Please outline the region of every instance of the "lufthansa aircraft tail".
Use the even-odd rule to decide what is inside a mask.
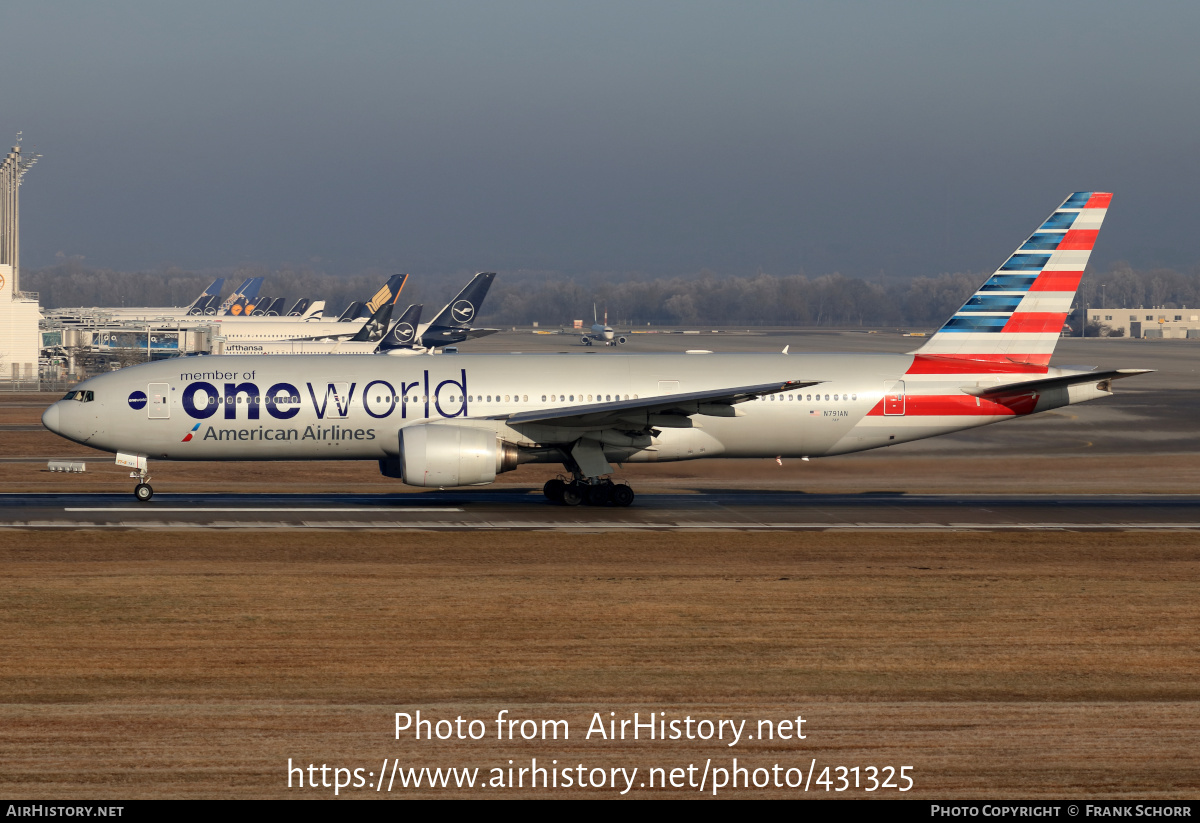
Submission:
[[[493,333],[499,329],[482,329],[472,328],[471,324],[477,316],[488,291],[495,277],[495,273],[477,273],[464,289],[448,304],[439,313],[421,333],[417,345],[428,347],[445,345]]]
[[[1112,197],[1111,193],[1077,192],[1069,196],[917,353],[910,373],[1045,373],[1058,340]]]
[[[219,278],[215,280],[189,305],[187,315],[199,315],[203,313],[205,307],[212,303],[219,295],[224,283],[224,278]]]
[[[381,353],[404,349],[413,349],[423,304],[415,304],[409,306],[379,343],[376,352]]]
[[[474,320],[495,277],[495,273],[478,273],[463,289],[430,323],[429,329],[442,328],[468,328]]]
[[[240,302],[242,306],[256,298],[265,279],[261,277],[247,278],[221,305],[217,314],[233,314],[232,308]],[[239,308],[238,315],[242,313]]]

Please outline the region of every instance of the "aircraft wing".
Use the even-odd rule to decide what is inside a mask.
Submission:
[[[740,416],[734,406],[761,396],[801,389],[824,381],[788,381],[774,383],[650,397],[514,413],[515,414],[489,416],[489,419],[504,419],[510,426],[518,427],[523,424],[551,424],[559,427],[592,429],[613,427],[644,428],[655,426],[666,428],[691,426],[690,416],[696,414],[725,417]]]
[[[1146,369],[1119,369],[1117,370],[1086,372],[1072,375],[1044,378],[992,386],[965,386],[959,387],[963,392],[978,397],[990,397],[1019,394],[1036,391],[1040,392],[1079,384],[1110,381],[1155,371]]]

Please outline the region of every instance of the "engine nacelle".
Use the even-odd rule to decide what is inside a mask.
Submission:
[[[499,440],[493,431],[465,426],[442,424],[419,424],[401,429],[399,435],[400,456],[398,461],[402,481],[410,485],[425,487],[440,487],[489,484],[494,481],[496,474],[511,470],[517,466],[519,452],[515,445]]]
[[[618,336],[620,337],[617,337],[616,341],[619,345],[623,345],[627,343],[627,338],[623,336]]]

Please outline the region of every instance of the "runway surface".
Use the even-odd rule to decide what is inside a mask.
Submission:
[[[149,503],[139,504],[128,494],[0,494],[0,528],[91,528],[161,529],[166,528],[249,529],[266,528],[508,530],[902,530],[1200,530],[1200,495],[961,495],[854,494],[842,495],[719,490],[689,494],[644,494],[628,509],[553,506],[538,492],[520,490],[479,490],[401,495],[335,495],[159,494]]]

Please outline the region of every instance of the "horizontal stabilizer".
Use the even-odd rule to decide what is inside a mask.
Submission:
[[[422,335],[425,344],[436,345],[438,337],[445,337],[454,338],[449,342],[461,342],[462,340],[482,337],[499,332],[501,329],[470,328],[429,326]]]
[[[987,387],[983,386],[964,386],[960,388],[964,393],[978,397],[992,397],[1033,392],[1042,392],[1056,388],[1089,383],[1097,383],[1130,377],[1155,371],[1148,369],[1118,369],[1103,371],[1087,372],[1071,375],[1038,379]]]

